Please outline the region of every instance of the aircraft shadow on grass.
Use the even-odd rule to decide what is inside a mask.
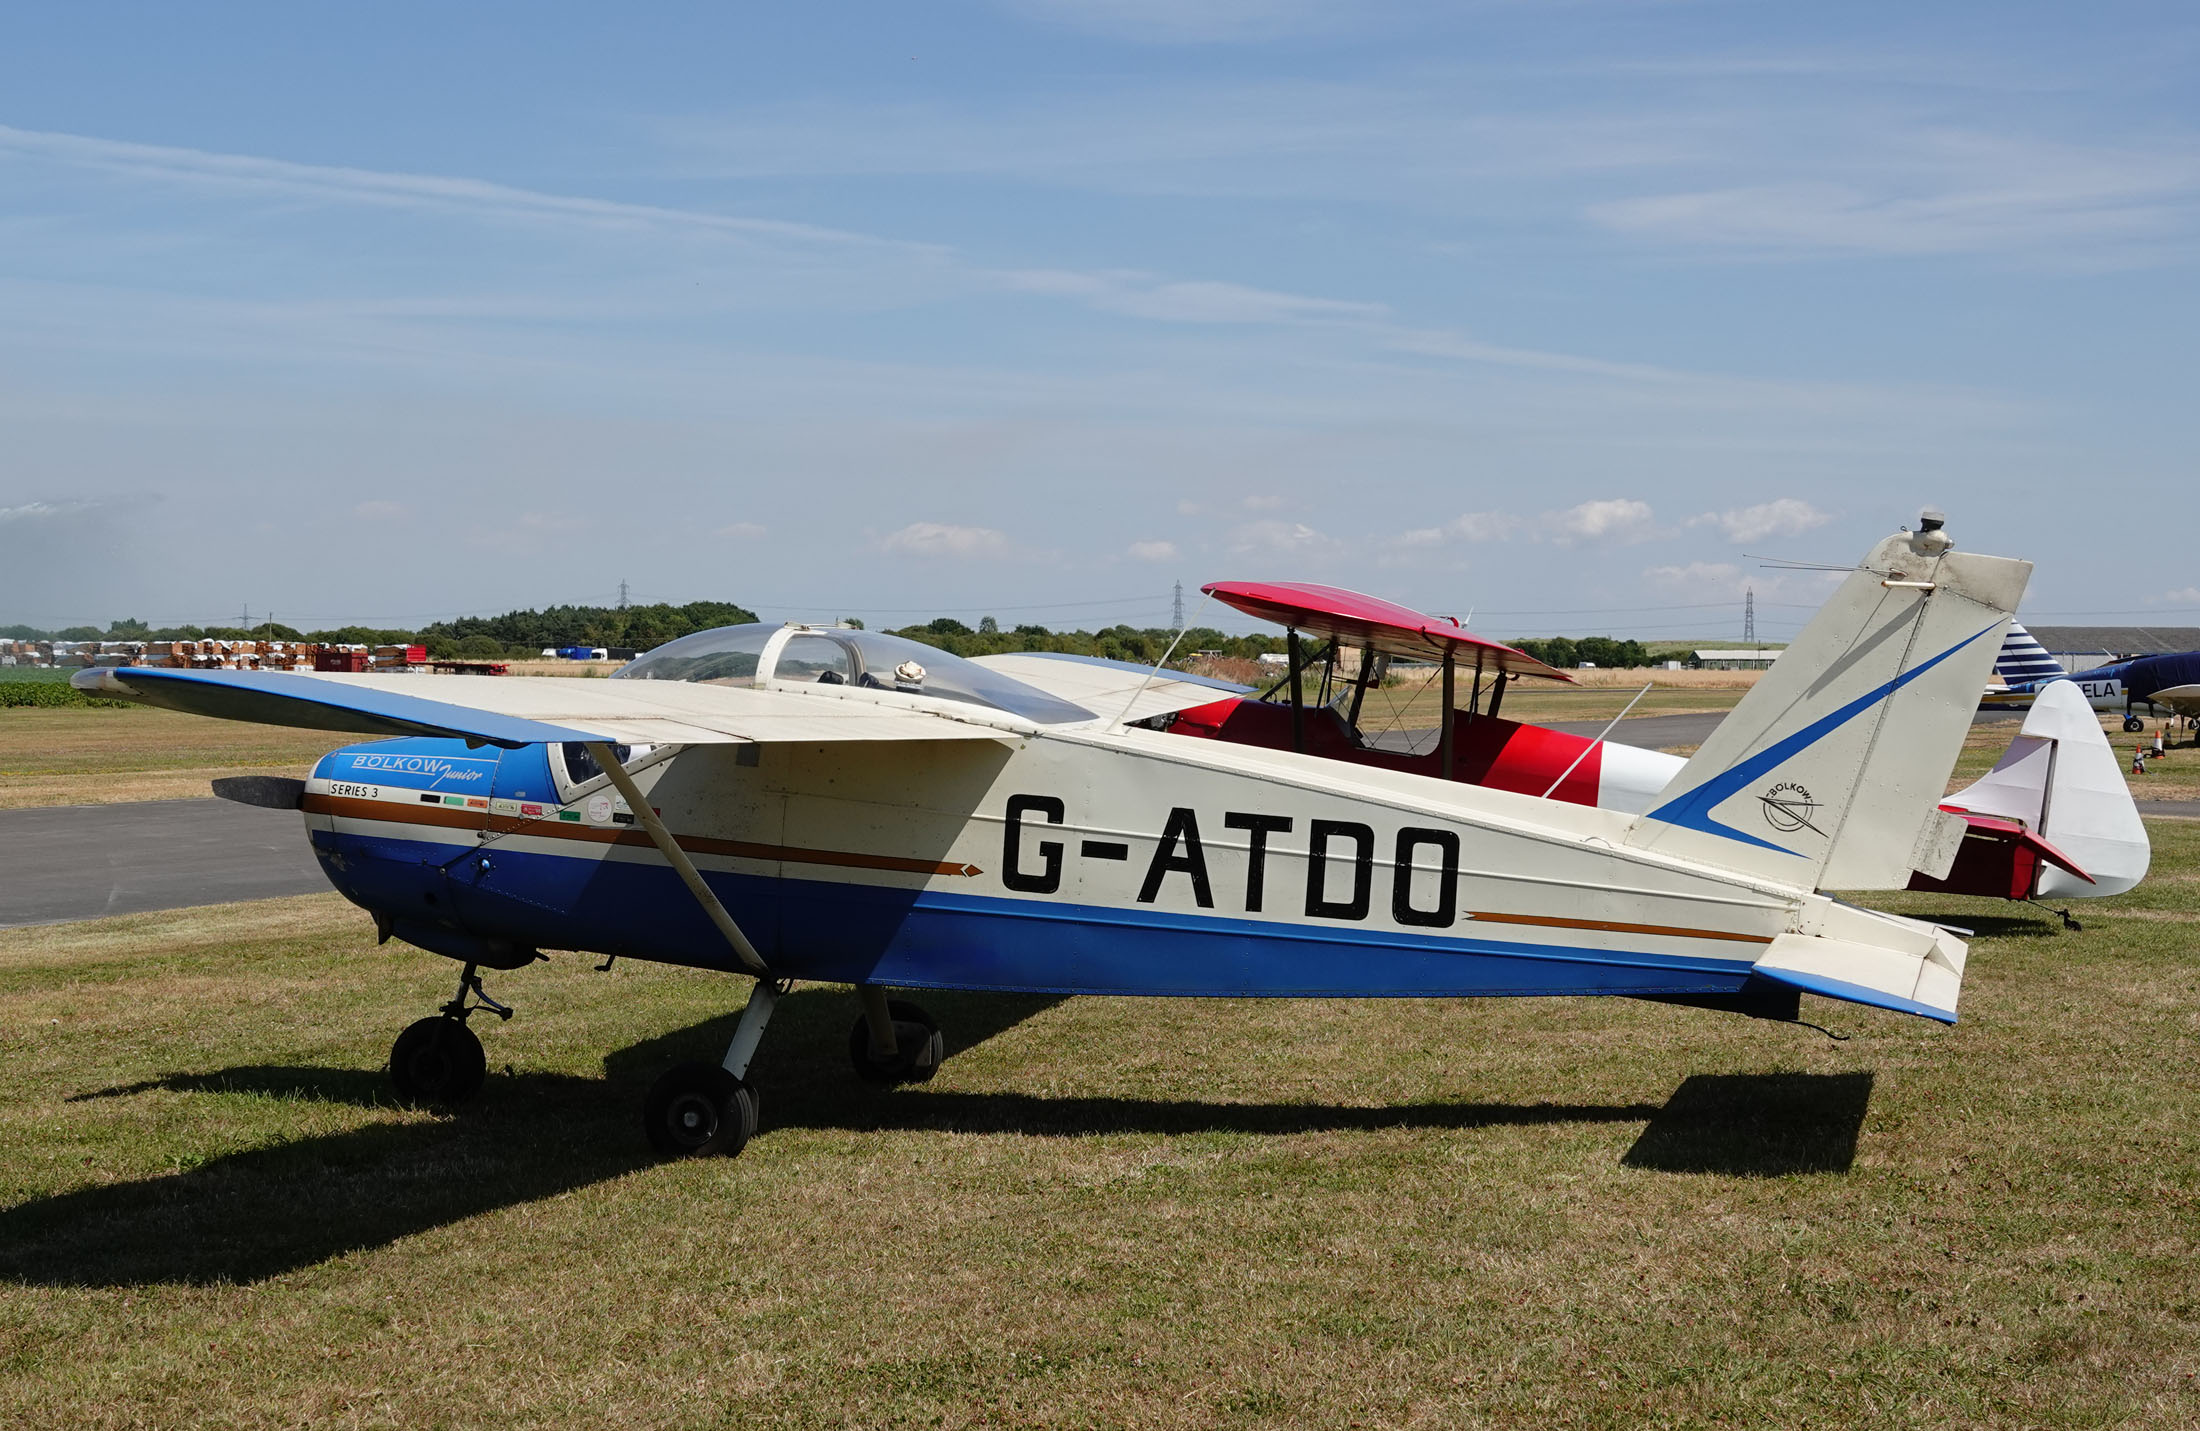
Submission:
[[[466,1219],[621,1177],[656,1162],[633,1120],[640,1093],[659,1070],[684,1058],[715,1059],[732,1031],[730,1014],[634,1045],[606,1057],[604,1079],[545,1073],[494,1077],[461,1117],[371,1126],[254,1149],[152,1179],[67,1192],[0,1210],[0,1281],[49,1286],[250,1283]],[[1871,1074],[1691,1076],[1662,1107],[1646,1102],[1620,1105],[1455,1103],[1368,1107],[917,1091],[882,1093],[854,1080],[841,1047],[853,1001],[808,989],[786,998],[774,1020],[773,1058],[757,1070],[767,1127],[886,1131],[1013,1132],[1046,1136],[1227,1131],[1253,1134],[1644,1121],[1647,1126],[1622,1162],[1649,1170],[1755,1176],[1847,1171],[1871,1089]],[[78,1096],[80,1102],[153,1090],[244,1093],[372,1107],[391,1106],[382,1072],[318,1067],[251,1066],[171,1077]],[[1051,1006],[1051,998],[929,995],[955,1049],[982,1042]]]

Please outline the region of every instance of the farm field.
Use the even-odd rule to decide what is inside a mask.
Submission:
[[[520,1017],[482,1027],[493,1071],[481,1100],[453,1118],[392,1107],[379,1069],[394,1031],[449,995],[453,964],[374,939],[365,916],[332,894],[0,933],[0,1422],[11,1425],[1498,1426],[2170,1426],[2200,1423],[2200,1096],[2188,1072],[2200,1015],[2200,821],[2155,821],[2156,873],[2135,893],[2093,905],[2076,936],[2018,906],[1935,895],[1871,895],[1870,903],[1977,929],[1959,1027],[1811,1000],[1805,1012],[1850,1038],[1620,1000],[1345,1003],[923,998],[946,1026],[951,1058],[927,1087],[879,1094],[845,1067],[846,991],[803,987],[784,1003],[757,1067],[764,1132],[738,1160],[657,1164],[646,1153],[634,1109],[660,1067],[722,1046],[744,981],[623,964],[602,975],[577,955],[489,981]]]

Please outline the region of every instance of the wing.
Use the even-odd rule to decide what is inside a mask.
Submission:
[[[1035,652],[1000,654],[975,658],[977,664],[1097,713],[1103,720],[1133,722],[1251,693],[1251,688],[1216,679],[1174,671],[1157,673],[1149,666],[1091,657]]]
[[[999,711],[850,688],[841,694],[667,681],[411,674],[290,673],[149,668],[96,668],[76,673],[71,684],[90,693],[227,719],[364,734],[453,736],[508,748],[538,743],[596,740],[623,744],[689,744],[881,740],[1010,739],[1038,727]]]
[[[1202,590],[1245,614],[1342,642],[1413,660],[1440,661],[1448,654],[1465,667],[1484,666],[1493,673],[1536,676],[1571,682],[1574,677],[1514,648],[1474,635],[1453,619],[1435,617],[1362,593],[1320,584],[1224,581],[1206,584]]]
[[[2154,704],[2167,707],[2179,715],[2200,717],[2200,684],[2187,684],[2157,690],[2144,699]]]

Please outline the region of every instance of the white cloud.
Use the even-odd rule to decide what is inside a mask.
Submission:
[[[883,550],[930,557],[974,557],[1001,554],[1009,545],[1006,533],[991,528],[916,521],[888,535],[880,543]]]
[[[1624,542],[1644,540],[1655,534],[1652,528],[1653,510],[1647,503],[1635,499],[1615,498],[1590,500],[1564,510],[1544,513],[1543,520],[1553,533],[1553,539],[1563,543],[1606,540]]]
[[[1229,551],[1239,555],[1301,556],[1333,546],[1333,540],[1304,523],[1270,519],[1254,522],[1235,529],[1229,535]]]
[[[1476,543],[1503,540],[1520,534],[1527,524],[1525,519],[1513,514],[1494,511],[1465,512],[1442,526],[1409,530],[1395,539],[1395,544],[1407,547],[1422,547],[1438,545],[1452,540]]]
[[[1686,564],[1649,567],[1644,572],[1644,579],[1664,592],[1692,595],[1730,597],[1739,594],[1745,584],[1743,572],[1732,563],[1708,563],[1699,561]]]
[[[1748,543],[1768,537],[1797,535],[1826,524],[1832,517],[1805,501],[1793,498],[1780,498],[1771,502],[1720,512],[1702,514],[1687,521],[1689,527],[1715,526],[1731,543]]]
[[[0,523],[13,522],[29,522],[67,514],[75,504],[33,501],[26,503],[0,508]]]
[[[1142,540],[1131,543],[1126,553],[1134,560],[1146,562],[1155,562],[1177,560],[1180,552],[1174,543],[1166,540]]]
[[[743,521],[716,528],[713,535],[726,539],[740,541],[754,540],[766,536],[767,528],[760,524]]]
[[[1281,509],[1285,504],[1286,499],[1278,495],[1266,494],[1247,495],[1241,499],[1241,504],[1247,511],[1271,511]]]
[[[2166,591],[2151,600],[2150,604],[2191,607],[2200,607],[2200,586],[2188,586],[2183,588]]]

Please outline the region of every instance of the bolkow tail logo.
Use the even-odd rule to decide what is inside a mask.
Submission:
[[[1793,782],[1783,782],[1775,785],[1758,797],[1764,808],[1765,819],[1773,829],[1785,833],[1808,829],[1823,836],[1823,832],[1812,822],[1820,807],[1806,787]]]

